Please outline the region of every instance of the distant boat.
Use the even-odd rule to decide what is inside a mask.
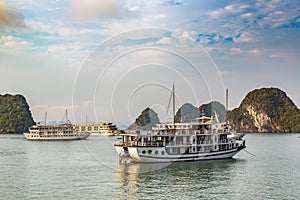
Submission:
[[[116,150],[119,154],[120,162],[171,162],[194,161],[225,159],[231,158],[240,151],[245,148],[245,140],[238,140],[228,137],[230,130],[226,123],[204,116],[203,107],[199,106],[202,115],[193,122],[187,123],[175,123],[175,119],[173,123],[162,124],[158,124],[150,130],[143,132],[139,130],[134,133],[121,134],[122,138],[116,141],[115,146]],[[174,85],[173,88],[173,113],[175,113],[175,102]]]
[[[67,109],[66,111],[66,115],[67,123],[58,125],[47,125],[46,122],[46,118],[47,114],[45,114],[45,124],[43,125],[34,125],[29,128],[29,132],[27,132],[23,133],[26,139],[31,140],[41,140],[45,141],[52,140],[83,140],[89,137],[91,133],[85,132],[79,132],[74,125],[72,125],[69,121],[67,117]]]
[[[87,132],[91,133],[91,136],[112,136],[119,133],[120,132],[117,127],[113,123],[109,122],[108,123],[92,124],[88,124],[78,125],[76,126],[79,131],[82,132]]]
[[[230,132],[227,136],[227,138],[239,140],[243,140],[241,139],[247,134],[243,133],[238,133]]]

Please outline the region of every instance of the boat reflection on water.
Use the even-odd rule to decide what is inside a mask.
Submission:
[[[148,173],[153,172],[158,170],[162,170],[172,164],[170,163],[127,163],[125,164],[120,164],[118,170],[119,172],[124,173],[135,174]]]
[[[241,181],[239,177],[240,175],[236,167],[242,165],[246,161],[235,159],[228,159],[230,160],[214,161],[204,161],[200,163],[192,162],[179,162],[170,164],[164,163],[132,163],[119,165],[116,175],[116,181],[117,185],[116,192],[123,199],[138,199],[151,196],[152,199],[161,198],[174,198],[174,196],[181,197],[199,198],[218,197],[216,196],[209,196],[212,194],[209,192],[219,186],[222,193],[223,187],[228,187],[225,191],[231,190],[228,186],[238,184],[238,181]],[[204,192],[199,193],[200,190]],[[167,193],[163,191],[169,191]],[[235,195],[234,197],[239,197]]]

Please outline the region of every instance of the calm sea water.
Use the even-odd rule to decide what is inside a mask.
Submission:
[[[36,142],[25,140],[22,135],[0,135],[0,199],[256,199],[300,199],[300,139],[297,134],[250,134],[245,136],[247,146],[246,150],[255,155],[251,155],[244,151],[236,155],[234,159],[219,161],[192,162],[168,164],[132,164],[120,165],[112,144],[113,138],[91,138],[85,141]]]

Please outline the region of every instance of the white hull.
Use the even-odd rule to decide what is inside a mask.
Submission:
[[[91,137],[95,137],[108,136],[114,136],[114,133],[108,132],[98,132],[96,133],[92,132],[91,135]]]
[[[90,133],[86,132],[84,133],[79,133],[72,135],[58,135],[40,136],[36,136],[36,134],[34,138],[33,134],[29,133],[24,133],[25,138],[29,140],[45,141],[60,140],[82,140],[87,139],[90,135]]]
[[[212,160],[223,159],[227,159],[231,158],[241,150],[241,149],[237,148],[228,150],[211,152],[207,152],[191,154],[181,154],[173,155],[166,153],[166,151],[165,147],[150,148],[152,149],[141,147],[128,147],[126,152],[123,147],[119,146],[116,146],[116,150],[118,153],[122,161],[145,162],[155,163],[156,162],[176,162],[197,161]],[[152,152],[150,155],[149,152],[150,149]],[[146,151],[146,153],[140,153],[144,151]],[[165,152],[163,156],[162,152]]]

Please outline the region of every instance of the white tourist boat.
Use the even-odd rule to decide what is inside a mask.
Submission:
[[[36,125],[32,126],[29,128],[29,132],[25,133],[24,134],[25,138],[29,140],[77,140],[82,139],[82,140],[87,138],[91,135],[90,134],[89,132],[78,132],[73,125],[69,124],[63,124],[59,125]]]
[[[119,154],[120,162],[167,162],[190,161],[195,161],[219,159],[226,159],[231,158],[240,151],[245,148],[245,140],[238,140],[233,137],[231,138],[227,137],[230,133],[230,127],[226,124],[205,116],[202,110],[202,115],[194,121],[190,123],[176,123],[158,124],[150,130],[146,131],[137,130],[135,133],[131,133],[121,134],[122,138],[116,140],[115,145],[116,150]],[[174,86],[173,88],[173,97],[174,95]]]
[[[112,136],[119,133],[118,129],[117,128],[113,123],[109,122],[108,123],[92,124],[84,124],[76,126],[80,132],[90,132],[91,134],[91,136]]]
[[[67,120],[67,123],[63,124],[55,125],[47,125],[46,122],[46,114],[45,116],[45,124],[43,125],[34,125],[30,127],[29,128],[29,132],[27,132],[23,133],[26,139],[31,140],[83,140],[89,137],[91,133],[87,132],[79,132],[78,129]],[[66,120],[67,118],[67,110],[66,112]]]

